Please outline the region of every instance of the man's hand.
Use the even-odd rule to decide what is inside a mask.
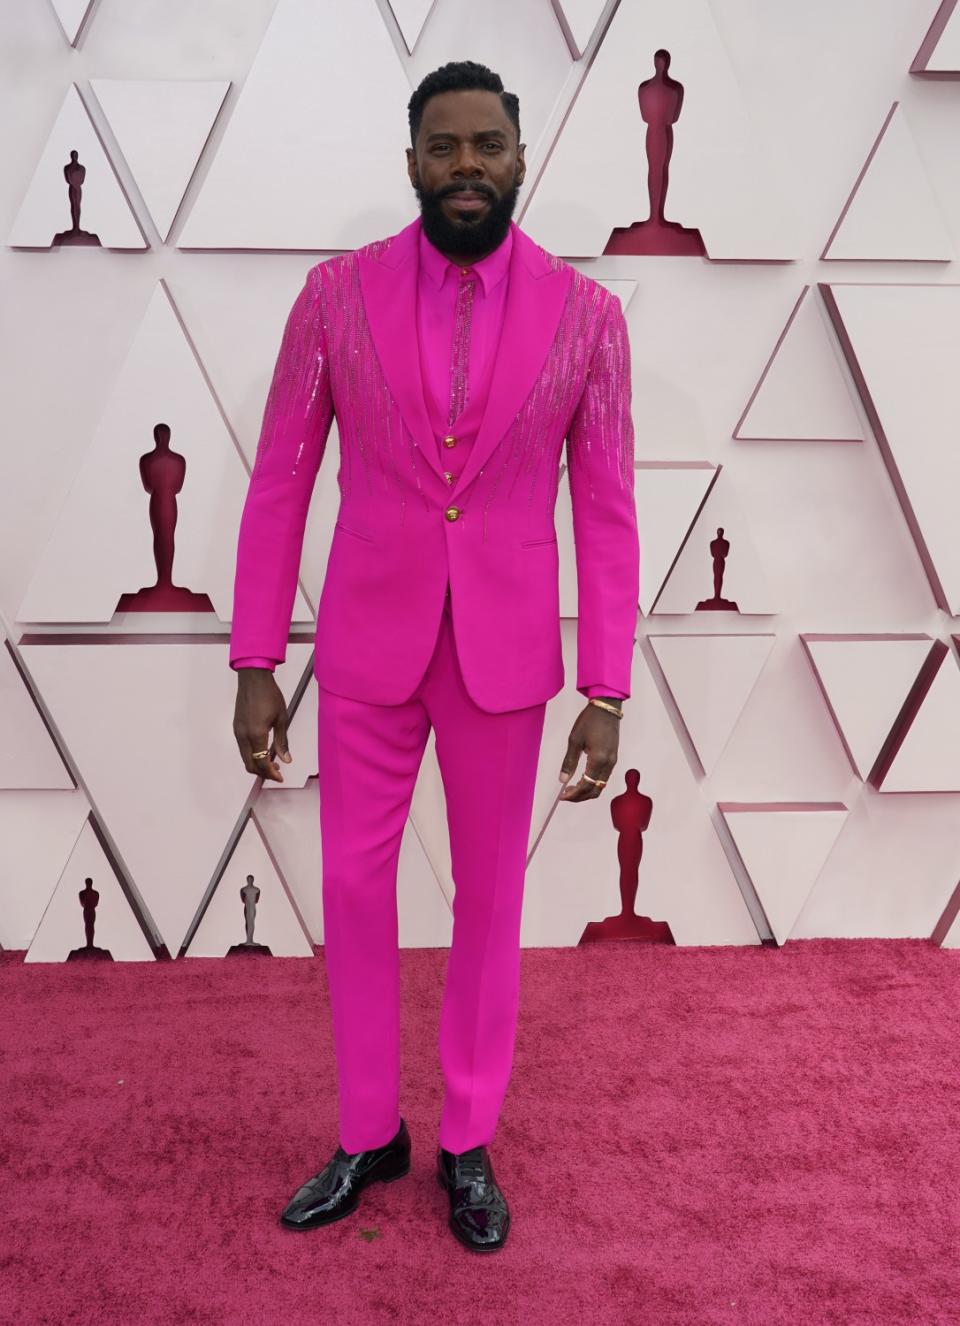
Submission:
[[[247,667],[237,669],[238,687],[233,729],[244,765],[248,772],[280,782],[284,781],[276,761],[277,757],[287,763],[291,762],[287,739],[288,716],[285,700],[272,671],[266,668]],[[254,760],[253,753],[267,750],[268,754]],[[268,747],[269,731],[274,730],[274,741]]]
[[[587,751],[587,761],[585,773],[577,783],[563,787],[559,798],[568,801],[582,801],[597,798],[605,789],[588,781],[586,776],[607,781],[617,761],[619,742],[619,726],[622,720],[598,706],[588,703],[581,712],[571,730],[566,756],[561,767],[560,780],[564,782],[571,778],[577,767],[581,751]]]

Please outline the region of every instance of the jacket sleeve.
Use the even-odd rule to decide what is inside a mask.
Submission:
[[[318,264],[308,272],[305,282],[288,315],[263,413],[259,440],[238,531],[229,662],[234,669],[243,658],[269,658],[283,663],[296,592],[305,525],[314,485],[333,418],[329,363],[325,340]]]
[[[601,694],[629,696],[639,600],[640,553],[634,490],[634,432],[632,420],[630,350],[626,322],[619,299],[605,290],[607,301],[582,393],[567,433],[567,476],[571,494],[578,591],[577,660],[576,689],[586,696]]]

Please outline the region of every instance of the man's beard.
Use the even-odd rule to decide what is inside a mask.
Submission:
[[[486,254],[498,246],[506,236],[518,196],[519,186],[515,184],[499,198],[488,184],[470,184],[445,187],[437,191],[430,191],[415,183],[413,187],[420,203],[422,226],[427,239],[442,253],[470,256]],[[474,220],[467,212],[460,222],[451,221],[442,210],[442,200],[459,191],[474,191],[488,198],[488,206],[485,212]]]

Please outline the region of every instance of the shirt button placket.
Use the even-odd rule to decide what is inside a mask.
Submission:
[[[472,312],[476,281],[476,277],[471,266],[461,267],[455,306],[450,381],[450,393],[448,419],[448,429],[451,429],[466,407],[469,394],[469,354]],[[452,431],[443,437],[443,446],[449,450],[457,445],[457,436]],[[457,475],[444,471],[448,485],[455,482]]]

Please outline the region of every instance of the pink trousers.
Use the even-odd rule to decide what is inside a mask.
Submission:
[[[444,788],[455,887],[452,934],[439,1025],[438,1047],[445,1088],[438,1143],[453,1153],[491,1142],[511,1072],[519,1001],[520,925],[525,865],[546,703],[497,714],[478,709],[467,693],[458,664],[448,598],[432,659],[416,692],[403,704],[383,706],[343,697],[318,687],[319,780],[324,941],[338,1079],[340,1144],[349,1153],[384,1145],[400,1126],[399,979],[397,871],[401,840],[421,760],[432,726]]]

